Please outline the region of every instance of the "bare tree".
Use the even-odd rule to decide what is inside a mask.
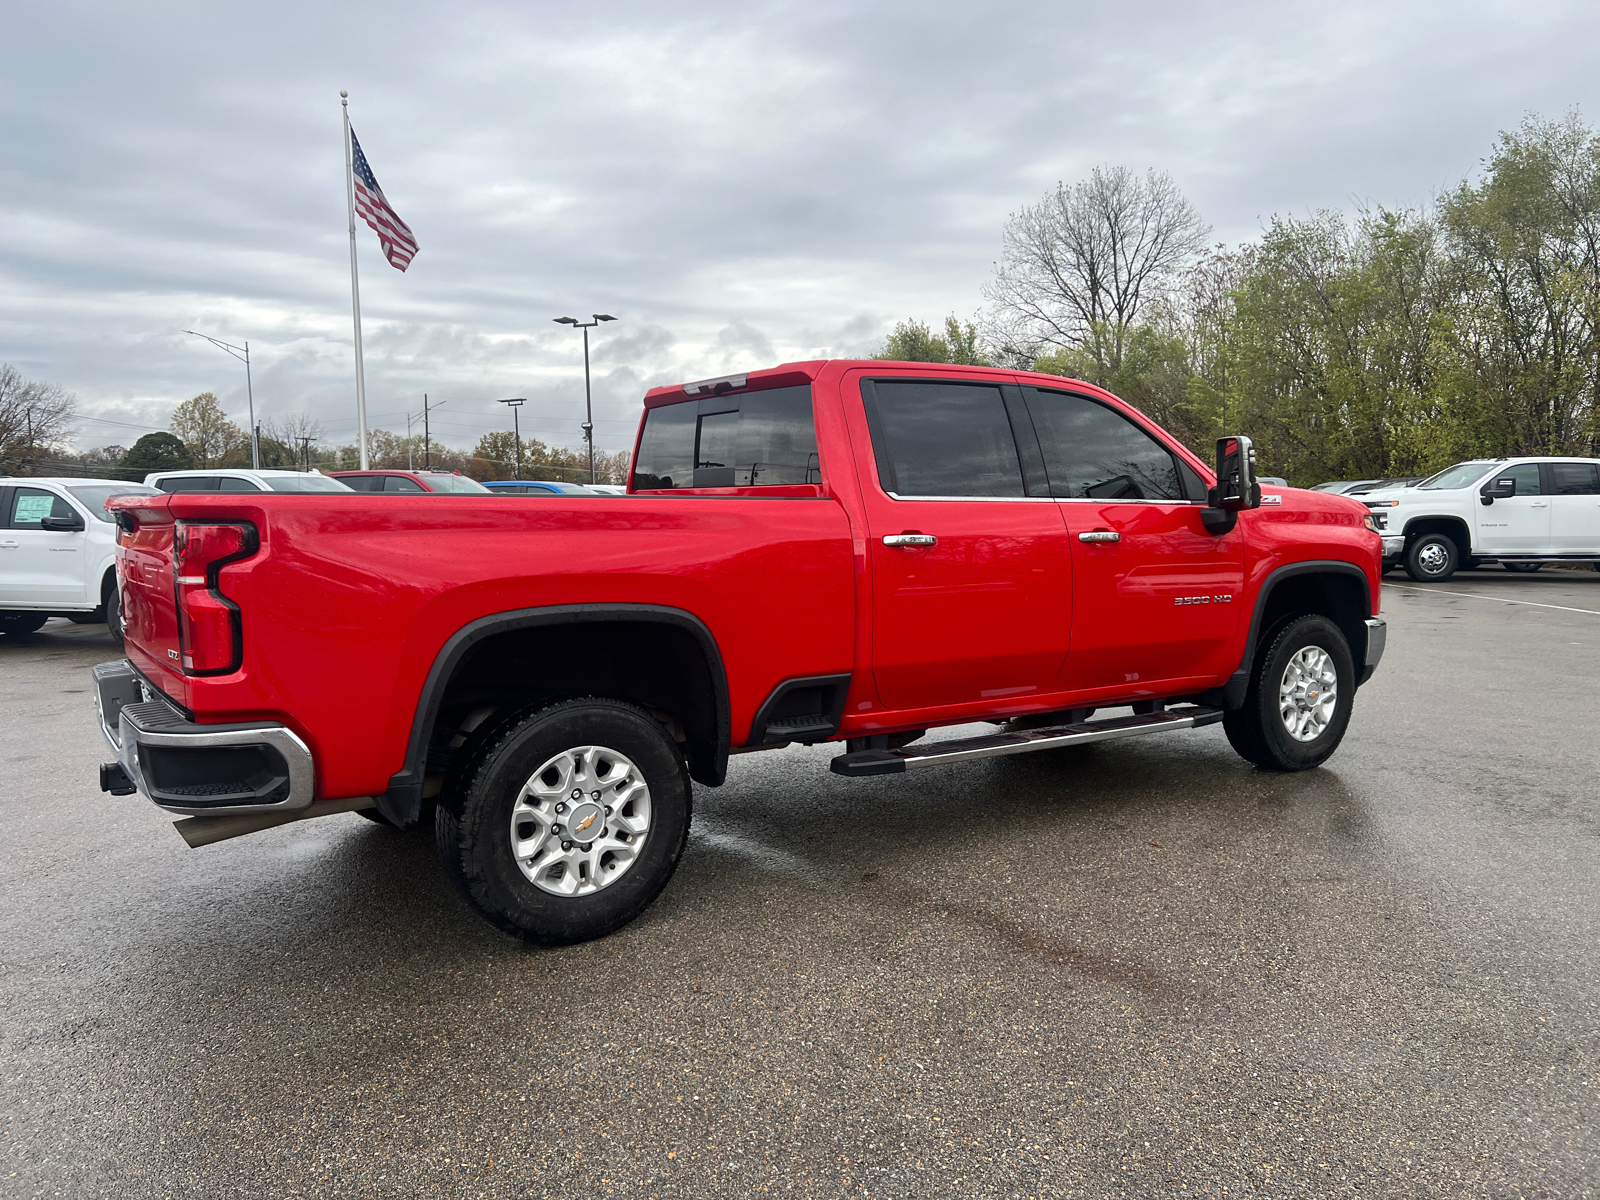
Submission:
[[[59,385],[26,380],[9,364],[0,364],[0,475],[36,473],[43,460],[64,449],[75,411],[75,398]]]
[[[1162,299],[1177,273],[1204,248],[1210,231],[1167,173],[1148,172],[1142,178],[1121,166],[1095,168],[1088,179],[1069,186],[1061,184],[1038,203],[1010,216],[1003,234],[1002,258],[984,294],[991,303],[992,338],[1001,346],[1001,357],[1022,358],[1049,351],[1085,351],[1104,372],[1119,368],[1130,329],[1146,304]]]

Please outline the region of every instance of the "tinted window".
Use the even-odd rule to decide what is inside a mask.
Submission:
[[[881,483],[886,490],[900,496],[1023,497],[1023,480],[1015,441],[999,387],[986,385],[936,383],[914,380],[877,380],[863,387]]]
[[[1027,388],[1025,393],[1042,448],[1052,494],[1062,498],[1176,500],[1185,498],[1174,455],[1127,418],[1105,405],[1077,395]]]
[[[111,498],[118,496],[159,494],[156,489],[137,485],[72,485],[67,489],[98,519],[110,524],[111,518],[104,508],[105,503]]]
[[[415,481],[402,476],[387,476],[382,479],[383,489],[386,493],[402,493],[419,494],[424,493],[425,489]]]
[[[230,494],[254,494],[264,490],[253,482],[246,479],[235,477],[220,477],[217,482],[217,491]]]
[[[435,492],[445,493],[490,494],[491,490],[471,478],[451,473],[429,473],[426,477],[428,485]]]
[[[352,490],[360,492],[368,492],[381,491],[383,484],[383,476],[344,476],[337,480]]]
[[[1516,486],[1513,495],[1520,496],[1540,495],[1540,473],[1538,464],[1528,463],[1509,468],[1495,473],[1493,477],[1494,481],[1509,480]]]
[[[1600,466],[1593,464],[1556,463],[1550,465],[1553,484],[1552,495],[1600,495]]]
[[[45,490],[19,486],[14,492],[9,515],[11,527],[15,529],[39,529],[44,517],[72,518],[77,519],[77,515],[67,501]]]
[[[218,481],[216,477],[175,477],[161,480],[155,485],[163,492],[172,493],[217,492]]]
[[[821,482],[809,384],[671,404],[648,411],[634,472],[634,487],[643,489],[788,485]]]

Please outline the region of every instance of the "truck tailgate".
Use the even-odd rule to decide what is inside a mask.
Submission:
[[[122,500],[113,506],[130,514],[133,521],[119,520],[117,562],[127,656],[146,678],[182,704],[185,700],[174,582],[174,520],[169,510],[170,498],[163,496]]]

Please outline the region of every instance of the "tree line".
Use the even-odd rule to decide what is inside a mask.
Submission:
[[[1263,471],[1305,486],[1329,479],[1420,475],[1477,455],[1600,454],[1600,138],[1575,111],[1556,121],[1533,116],[1498,137],[1480,173],[1424,206],[1274,218],[1256,240],[1233,248],[1208,244],[1209,229],[1167,175],[1105,166],[1010,216],[979,323],[947,318],[942,334],[913,319],[897,326],[878,357],[917,361],[984,362],[1070,376],[1109,388],[1206,456],[1215,437],[1239,431],[1256,439]]]
[[[165,430],[144,434],[130,447],[108,445],[79,452],[69,448],[76,414],[75,398],[59,386],[25,380],[11,365],[0,365],[0,476],[60,475],[138,479],[153,471],[251,467],[250,434],[227,416],[215,394],[204,392],[176,406]],[[519,465],[512,431],[485,433],[470,452],[452,448],[418,434],[410,437],[379,428],[368,432],[369,466],[376,469],[438,469],[460,472],[479,481],[515,477]],[[359,469],[358,445],[329,443],[316,420],[302,413],[283,419],[267,419],[260,424],[258,452],[261,468],[332,471]],[[587,452],[549,446],[533,438],[521,441],[521,476],[581,482],[589,480]],[[626,483],[630,453],[610,453],[595,451],[596,482]]]

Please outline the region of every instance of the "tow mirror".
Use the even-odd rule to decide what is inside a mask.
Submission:
[[[1481,503],[1486,506],[1493,504],[1495,499],[1503,499],[1515,496],[1516,492],[1516,482],[1514,478],[1505,477],[1491,480],[1480,488]]]
[[[74,516],[62,517],[46,516],[41,519],[40,524],[42,530],[55,532],[75,532],[82,531],[85,527],[80,517]]]
[[[1251,441],[1247,436],[1237,435],[1218,439],[1216,449],[1216,464],[1217,486],[1211,489],[1208,495],[1208,506],[1230,512],[1259,507],[1261,494],[1255,475],[1255,452]]]

